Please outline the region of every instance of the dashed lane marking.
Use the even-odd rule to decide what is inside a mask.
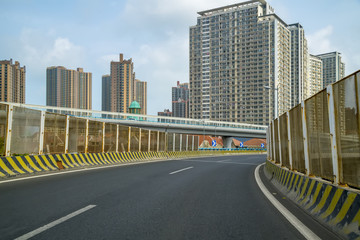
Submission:
[[[43,226],[22,236],[15,239],[16,240],[26,240],[31,238],[47,230],[72,218],[89,210],[97,206],[95,205],[90,205],[88,206],[83,208],[76,211],[61,218]]]

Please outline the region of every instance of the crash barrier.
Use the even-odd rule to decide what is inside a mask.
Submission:
[[[315,95],[309,98],[271,122],[267,131],[268,153],[268,159],[280,165],[309,176],[316,176],[334,183],[337,185],[348,185],[356,188],[360,188],[360,86],[360,71],[358,71],[329,86]]]
[[[202,156],[233,153],[228,151],[216,152],[216,153],[208,151],[190,151],[186,152],[126,152],[118,153],[114,152],[104,153],[83,153],[65,154],[43,155],[30,155],[22,156],[0,157],[0,177],[4,178],[6,177],[17,176],[23,174],[32,174],[50,171],[58,171],[64,169],[80,168],[89,167],[94,167],[104,165],[128,163],[146,161],[172,159],[177,159]]]
[[[266,163],[265,172],[267,176],[279,189],[299,206],[319,221],[326,225],[347,239],[360,239],[360,196],[359,191],[355,191],[350,188],[345,188],[337,186],[325,181],[311,177],[282,168],[277,164],[267,161]]]
[[[147,161],[155,159],[159,159],[178,158],[197,154],[197,152],[129,152],[119,153],[112,152],[108,153],[87,153],[65,154],[43,155],[30,155],[24,156],[2,157],[0,159],[0,177],[15,176],[21,174],[25,174],[64,169],[113,164],[126,163],[141,161]]]

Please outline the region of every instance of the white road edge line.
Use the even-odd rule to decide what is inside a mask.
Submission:
[[[259,187],[264,194],[268,199],[278,210],[302,235],[307,239],[316,240],[321,240],[321,238],[320,238],[307,227],[298,219],[288,210],[269,192],[263,183],[260,178],[259,172],[259,168],[263,165],[266,163],[264,163],[257,166],[254,173],[256,181]]]
[[[85,207],[70,214],[52,222],[41,227],[22,236],[15,239],[16,240],[26,240],[47,230],[51,228],[76,216],[97,206],[95,205],[90,205],[86,207]]]
[[[178,173],[183,171],[188,170],[193,168],[193,166],[189,167],[182,169],[169,173],[170,175]]]

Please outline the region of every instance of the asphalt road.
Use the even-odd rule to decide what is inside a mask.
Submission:
[[[279,212],[267,199],[260,190],[254,178],[254,171],[257,166],[265,161],[265,155],[246,155],[232,156],[227,156],[166,161],[93,170],[4,183],[0,183],[0,239],[14,239],[33,232],[35,236],[30,239],[195,239],[303,239],[303,237]],[[334,235],[293,205],[270,185],[266,184],[281,202],[298,215],[300,219],[323,239],[337,239]],[[262,176],[264,183],[266,177]]]

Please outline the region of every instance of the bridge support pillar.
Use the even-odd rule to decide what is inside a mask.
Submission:
[[[223,137],[225,136],[222,137],[223,141],[223,148],[231,148],[233,137]]]

